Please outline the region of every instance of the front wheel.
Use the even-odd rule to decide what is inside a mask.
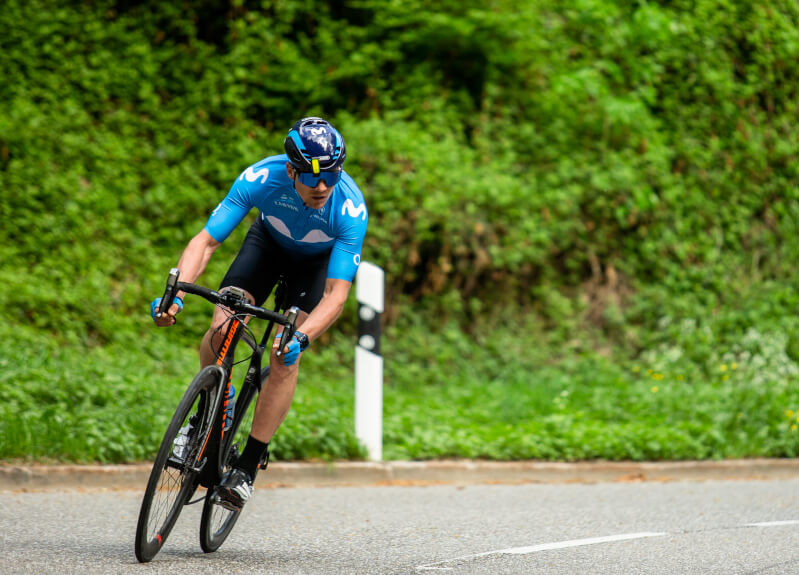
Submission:
[[[143,563],[152,560],[164,544],[182,509],[197,487],[199,473],[207,459],[204,455],[205,441],[210,432],[214,417],[214,403],[220,379],[221,368],[210,365],[199,372],[183,396],[165,434],[153,466],[143,499],[138,520],[135,544],[135,553],[138,560]]]
[[[209,553],[216,551],[224,542],[237,522],[241,511],[227,508],[215,500],[215,489],[208,489],[204,503],[200,528],[200,544],[204,552]],[[242,423],[251,421],[252,413],[248,413],[249,406],[254,404],[255,392],[251,385],[246,392],[242,392],[235,404],[236,413],[231,431],[231,438],[225,445],[229,446],[221,456],[223,463],[222,467],[224,472],[232,467],[237,457],[235,443],[235,439],[246,440],[248,434],[249,426],[242,427]],[[262,368],[261,375],[262,385],[265,385],[269,372],[269,366]]]

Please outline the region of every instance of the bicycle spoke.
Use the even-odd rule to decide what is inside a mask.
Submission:
[[[211,527],[212,533],[216,536],[223,530],[227,522],[235,512],[224,508],[220,505],[214,504],[211,521]]]
[[[227,508],[215,498],[216,492],[212,487],[207,493],[201,519],[200,536],[201,546],[205,552],[212,552],[219,548],[227,538],[240,516],[240,510]],[[236,403],[237,422],[231,432],[231,437],[226,446],[229,451],[222,455],[223,465],[223,472],[228,470],[238,458],[238,447],[236,441],[246,441],[247,431],[250,426],[255,405],[255,394],[244,385]]]
[[[198,476],[205,461],[197,462],[201,441],[207,434],[213,419],[209,399],[218,385],[219,375],[216,369],[207,369],[200,372],[187,390],[172,419],[160,447],[143,499],[137,529],[135,548],[137,558],[142,562],[150,561],[160,550],[176,521],[182,508],[192,496],[199,482]]]
[[[182,473],[174,469],[168,468],[164,468],[159,479],[159,484],[154,495],[153,508],[148,519],[147,532],[147,536],[148,540],[157,539],[161,530],[174,506],[176,500],[180,493],[182,485]]]

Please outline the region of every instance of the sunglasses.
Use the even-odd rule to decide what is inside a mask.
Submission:
[[[310,172],[301,172],[297,171],[296,173],[301,184],[315,189],[318,185],[320,180],[323,180],[328,187],[335,186],[340,181],[341,175],[341,171],[329,172],[320,172],[317,176]]]

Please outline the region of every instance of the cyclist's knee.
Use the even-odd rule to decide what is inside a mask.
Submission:
[[[227,331],[227,324],[232,313],[226,308],[221,308],[217,307],[214,312],[210,326],[205,335],[204,340],[211,343],[213,349],[217,349],[221,346],[225,339]],[[248,323],[249,318],[245,318],[243,322]]]
[[[278,381],[283,381],[291,379],[296,379],[299,367],[299,358],[295,364],[287,366],[283,363],[283,359],[276,357],[274,350],[270,357],[270,379]]]
[[[221,346],[224,341],[224,335],[223,330],[217,329],[219,327],[212,324],[206,333],[204,337],[204,341],[208,342],[212,349],[216,350]]]

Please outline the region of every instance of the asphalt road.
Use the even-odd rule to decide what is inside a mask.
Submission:
[[[275,488],[257,490],[229,540],[215,554],[203,555],[198,543],[199,505],[186,508],[163,550],[151,564],[138,565],[133,553],[133,541],[141,491],[0,492],[0,573],[104,574],[109,573],[182,573],[379,574],[520,574],[525,573],[590,574],[799,574],[799,480],[772,481],[490,485],[406,487]]]

